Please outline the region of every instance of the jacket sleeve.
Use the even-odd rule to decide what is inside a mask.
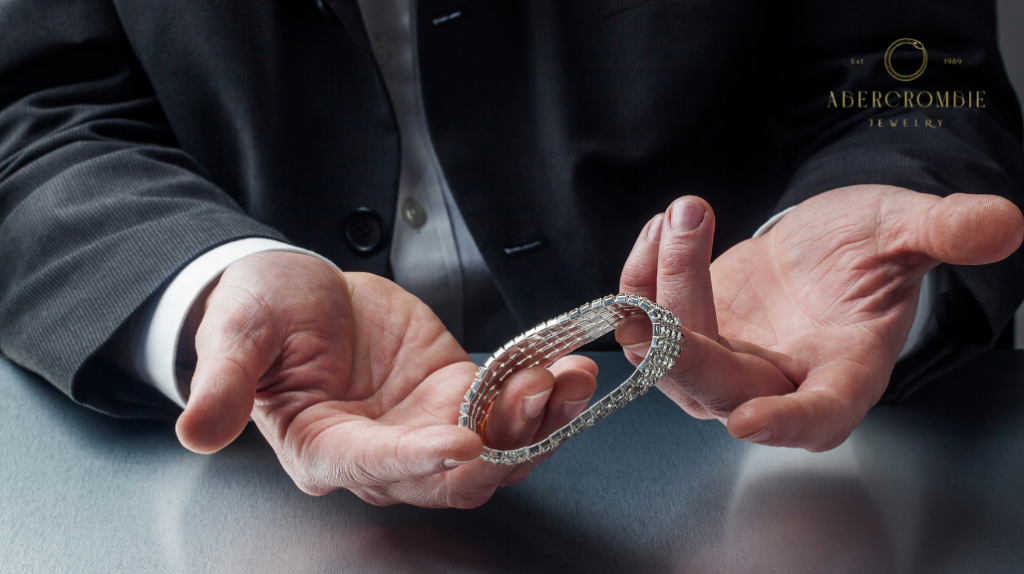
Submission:
[[[775,68],[768,75],[774,110],[768,125],[793,175],[776,210],[782,210],[824,191],[856,184],[886,184],[941,196],[957,193],[994,193],[1024,206],[1024,161],[1020,107],[1007,78],[997,45],[994,3],[969,0],[913,0],[896,2],[869,0],[851,3],[797,1],[777,16]],[[1005,261],[985,266],[941,266],[939,336],[897,367],[883,400],[902,400],[931,379],[958,366],[994,344],[1024,296],[1024,255],[1019,251]],[[890,45],[903,37],[919,40],[927,52],[927,65],[920,77],[909,81],[895,79],[886,69],[885,54]],[[907,45],[893,51],[892,66],[897,73],[910,77],[924,60],[922,51]],[[939,107],[942,98],[949,107]]]
[[[137,308],[192,258],[218,245],[242,237],[265,237],[284,240],[280,233],[249,218],[229,196],[209,181],[200,165],[178,147],[155,96],[121,28],[116,11],[107,0],[11,0],[0,4],[5,39],[0,43],[0,352],[12,361],[37,374],[80,403],[115,416],[160,416],[174,410],[170,402],[150,387],[132,380],[98,352]]]

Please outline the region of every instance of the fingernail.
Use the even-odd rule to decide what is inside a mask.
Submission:
[[[769,428],[765,428],[758,432],[742,439],[743,440],[756,443],[765,443],[769,441],[773,438],[773,431]]]
[[[705,216],[705,211],[703,207],[695,202],[690,200],[683,200],[672,205],[670,209],[670,225],[673,230],[680,232],[687,232],[692,231],[698,228],[702,222]]]
[[[646,235],[646,239],[653,242],[660,241],[662,227],[663,215],[659,214],[654,217],[649,226]]]
[[[544,410],[548,398],[552,391],[550,388],[546,391],[533,395],[525,397],[523,401],[523,408],[525,416],[529,419],[535,419],[539,417]]]
[[[477,459],[474,459],[463,461],[458,460],[451,458],[445,458],[442,464],[445,469],[453,469],[458,467],[470,463]]]
[[[569,401],[564,401],[562,408],[563,414],[566,419],[573,419],[581,413],[582,413],[590,399],[581,399],[583,400]]]

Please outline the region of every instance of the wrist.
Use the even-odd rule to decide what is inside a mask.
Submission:
[[[197,360],[196,343],[196,334],[206,311],[210,295],[219,282],[219,276],[209,283],[198,295],[187,312],[178,336],[174,365],[175,377],[180,395],[187,402],[189,395],[189,383],[195,370]]]

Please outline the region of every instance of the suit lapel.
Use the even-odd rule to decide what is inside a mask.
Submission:
[[[333,17],[345,28],[364,55],[372,59],[372,50],[360,9],[356,0],[314,0],[320,9],[329,17]]]

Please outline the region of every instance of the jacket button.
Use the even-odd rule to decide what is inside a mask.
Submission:
[[[388,237],[386,224],[382,217],[376,211],[363,207],[357,209],[347,216],[343,223],[345,238],[351,248],[361,255],[368,256],[377,252],[387,244]]]

